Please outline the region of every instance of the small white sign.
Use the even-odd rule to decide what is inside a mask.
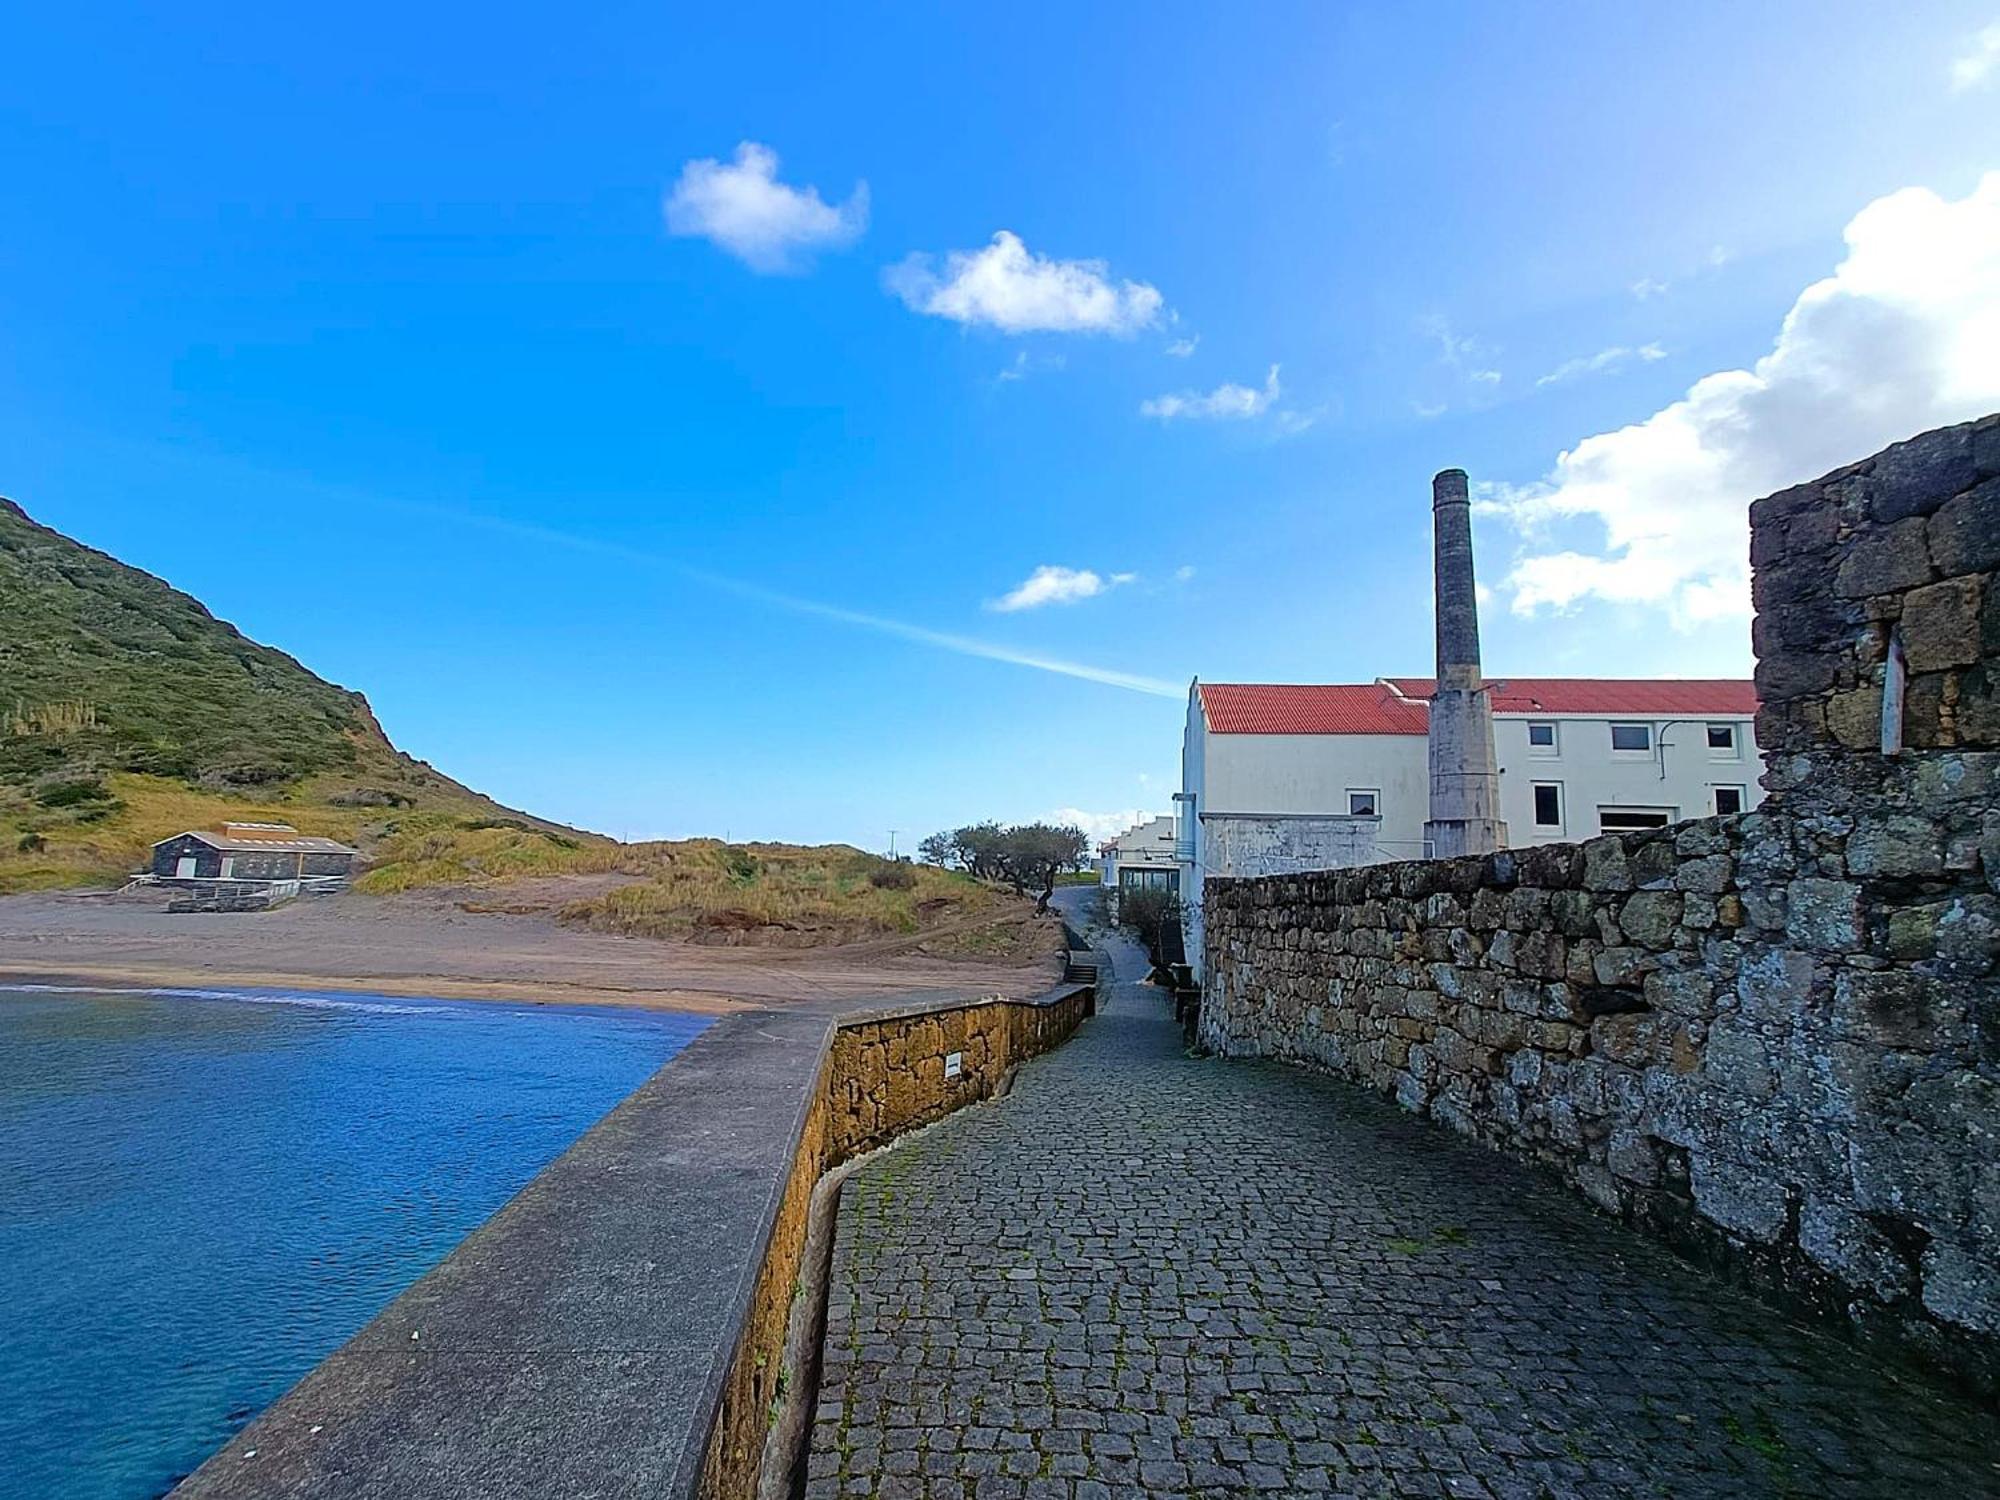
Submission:
[[[945,1060],[944,1075],[947,1080],[959,1077],[962,1071],[962,1054],[958,1052],[947,1053]]]

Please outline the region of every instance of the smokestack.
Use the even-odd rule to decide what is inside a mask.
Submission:
[[[1424,833],[1435,857],[1488,852],[1506,843],[1506,828],[1498,819],[1498,772],[1489,699],[1481,672],[1467,474],[1461,469],[1446,469],[1433,478],[1433,510],[1435,567],[1436,687],[1429,710],[1429,814]]]

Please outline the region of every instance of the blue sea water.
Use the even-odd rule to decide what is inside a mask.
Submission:
[[[162,1494],[445,1254],[698,1032],[706,1018],[685,1015],[266,992],[83,993],[0,989],[0,1497],[13,1500],[140,1500]]]

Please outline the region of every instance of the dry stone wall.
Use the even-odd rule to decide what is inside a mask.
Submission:
[[[2000,721],[1994,688],[2000,642],[2000,417],[1928,434],[1752,506],[1761,743],[1768,748],[1767,801],[1754,814],[1494,855],[1208,884],[1203,1037],[1216,1051],[1318,1064],[1385,1092],[1466,1134],[1548,1164],[1599,1205],[1781,1298],[1802,1302],[1993,1391],[2000,1391]]]

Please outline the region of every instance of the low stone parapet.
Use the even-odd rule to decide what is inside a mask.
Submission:
[[[951,1001],[836,1016],[810,1011],[740,1013],[712,1025],[448,1256],[190,1477],[175,1493],[190,1500],[283,1496],[335,1500],[480,1500],[499,1495],[751,1498],[757,1492],[766,1435],[788,1402],[811,1398],[784,1366],[784,1330],[801,1269],[808,1205],[820,1176],[848,1158],[994,1092],[1013,1065],[1064,1040],[1094,1008],[1094,988],[1070,984],[1034,1000]]]

